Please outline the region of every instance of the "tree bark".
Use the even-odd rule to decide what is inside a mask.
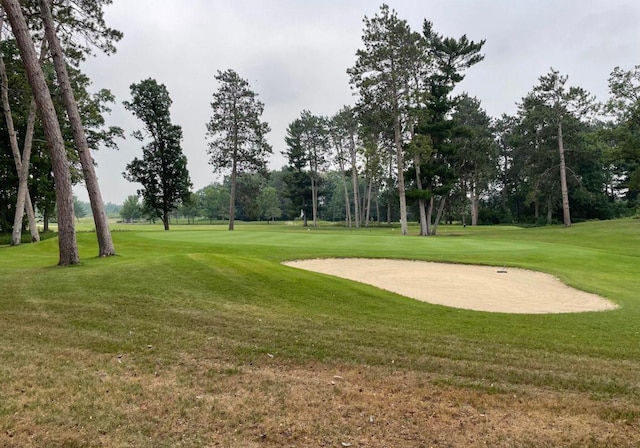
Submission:
[[[314,172],[313,171],[311,180],[312,198],[312,217],[313,227],[317,227],[317,201],[318,197],[317,192],[317,185],[315,177],[316,172]]]
[[[427,236],[429,235],[427,223],[426,208],[425,200],[421,195],[418,199],[419,212],[420,222],[420,236]],[[421,194],[423,190],[421,175],[420,162],[419,156],[416,155],[414,161],[414,166],[416,173],[416,185],[419,192]]]
[[[397,164],[398,186],[400,213],[400,222],[402,234],[407,236],[408,232],[406,198],[404,178],[404,161],[401,140],[400,118],[397,112],[394,121],[394,143],[396,151]]]
[[[100,257],[115,255],[115,250],[111,236],[98,181],[94,167],[94,162],[89,148],[82,121],[70,83],[61,45],[56,33],[52,15],[49,5],[49,0],[40,0],[40,8],[46,36],[50,48],[59,85],[61,90],[63,103],[65,107],[73,133],[73,138],[79,157],[89,198],[96,230]]]
[[[228,230],[233,231],[235,224],[235,204],[236,190],[237,172],[236,157],[234,152],[232,163],[231,178],[230,204],[229,213],[229,225]]]
[[[478,226],[478,202],[477,185],[474,180],[470,189],[470,195],[471,217],[471,226]]]
[[[563,143],[562,122],[562,118],[558,117],[558,146],[560,161],[561,188],[562,198],[563,216],[564,226],[567,227],[571,226],[570,209],[569,205],[568,190],[566,176],[566,168]]]
[[[28,190],[28,176],[31,145],[32,138],[27,134],[22,157],[20,153],[19,147],[8,96],[8,79],[6,69],[2,55],[0,53],[0,77],[2,84],[2,90],[1,94],[3,111],[9,136],[10,144],[19,180],[19,184],[18,189],[11,244],[16,245],[21,244],[22,227],[24,214],[26,209],[28,217],[29,227],[32,242],[36,242],[40,240],[34,211]],[[31,129],[33,132],[33,124],[35,121],[35,103],[32,101],[27,123],[27,133]],[[0,17],[0,32],[3,28],[3,17]]]
[[[352,226],[352,220],[350,203],[348,191],[348,187],[347,183],[346,176],[343,175],[343,185],[345,197],[345,211],[346,215],[345,215],[347,227],[351,228]],[[344,173],[344,170],[341,171]]]
[[[361,217],[359,203],[359,188],[358,184],[357,161],[357,151],[355,141],[353,133],[350,137],[350,147],[349,149],[351,161],[351,168],[353,189],[354,201],[354,211],[355,227],[359,229],[361,222]]]
[[[53,172],[55,177],[56,201],[58,214],[59,265],[71,265],[80,263],[76,240],[73,204],[73,196],[69,164],[59,124],[51,96],[41,67],[24,17],[18,0],[0,0],[5,11],[15,37],[40,114],[51,157]]]
[[[432,235],[436,235],[439,223],[441,219],[444,209],[447,197],[448,196],[443,196],[441,199],[436,216],[436,217],[431,234]]]

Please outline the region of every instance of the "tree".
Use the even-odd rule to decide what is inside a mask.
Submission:
[[[115,255],[115,250],[109,228],[108,221],[104,208],[104,204],[94,166],[87,139],[77,103],[74,97],[61,44],[56,32],[54,21],[49,5],[49,0],[40,0],[40,8],[46,36],[54,63],[58,83],[62,94],[62,98],[73,133],[73,139],[78,153],[91,206],[99,247],[99,257]]]
[[[353,193],[353,207],[354,213],[353,224],[356,228],[360,227],[361,220],[359,202],[358,173],[357,161],[358,153],[358,147],[356,142],[358,137],[358,123],[353,108],[345,106],[329,120],[329,130],[335,151],[334,159],[343,175],[343,186],[345,198],[345,207],[347,224],[348,228],[352,226],[351,207],[351,202],[349,196],[349,189],[347,183],[347,174],[350,170],[351,176],[351,186]],[[348,160],[350,163],[350,167],[347,171],[346,164]]]
[[[85,208],[85,204],[79,200],[76,196],[73,197],[74,205],[74,213],[75,217],[79,220],[79,219],[84,217],[88,214]]]
[[[162,220],[165,230],[169,230],[169,221],[170,213],[175,210],[180,202],[188,198],[191,184],[187,167],[187,159],[181,149],[182,131],[180,126],[172,124],[169,109],[172,102],[165,86],[150,78],[130,86],[132,99],[123,103],[126,109],[130,111],[143,122],[145,134],[138,130],[133,134],[136,139],[144,141],[146,136],[152,140],[143,147],[143,159],[136,158],[127,165],[124,177],[131,182],[139,182],[142,186],[138,193],[143,199],[145,210],[153,217],[158,217]]]
[[[419,166],[414,163],[416,170],[416,184],[418,196],[430,200],[426,216],[426,234],[435,234],[447,199],[456,182],[456,178],[452,166],[453,149],[450,144],[453,125],[451,118],[451,112],[456,103],[456,98],[452,96],[453,89],[465,78],[464,71],[483,60],[484,56],[480,53],[485,41],[475,42],[469,40],[465,34],[457,39],[442,36],[434,31],[432,23],[425,20],[423,24],[423,35],[425,50],[427,55],[425,68],[417,71],[417,76],[425,76],[417,83],[419,87],[415,102],[415,125],[414,134],[423,138],[418,141],[424,148]],[[437,197],[440,199],[433,225],[432,219]]]
[[[549,112],[548,117],[556,130],[559,162],[563,216],[563,222],[565,227],[571,226],[571,220],[568,188],[567,183],[567,171],[563,131],[563,122],[570,116],[581,117],[593,108],[594,99],[583,89],[576,87],[565,88],[568,76],[561,76],[558,71],[551,68],[549,73],[540,77],[539,84],[533,88],[532,96]]]
[[[606,111],[612,116],[614,121],[611,125],[608,136],[613,145],[607,155],[608,163],[613,165],[614,171],[613,177],[618,178],[617,187],[618,195],[625,195],[629,200],[634,201],[640,193],[640,64],[629,71],[616,67],[609,76],[609,84],[610,98],[606,105]]]
[[[121,218],[127,223],[133,223],[137,219],[139,219],[142,215],[142,209],[137,195],[131,195],[127,197],[119,211]]]
[[[71,265],[79,263],[79,258],[76,240],[73,207],[73,198],[69,165],[60,127],[51,96],[28,29],[19,2],[15,0],[2,0],[1,2],[15,36],[41,118],[48,144],[55,178],[56,197],[58,216],[59,254],[59,265]]]
[[[265,171],[267,155],[272,153],[272,148],[266,141],[265,136],[270,130],[268,123],[260,121],[264,110],[264,104],[257,99],[257,94],[250,89],[248,81],[241,78],[234,70],[228,70],[224,72],[219,71],[215,78],[219,84],[218,90],[213,94],[213,101],[211,105],[213,112],[211,119],[207,125],[207,135],[210,139],[208,153],[215,170],[231,170],[231,183],[229,215],[229,230],[234,230],[236,199],[236,183],[239,173],[247,171]]]
[[[261,216],[269,221],[269,220],[273,220],[282,216],[282,211],[279,207],[279,201],[275,187],[268,186],[264,188],[263,187],[257,199],[258,206],[261,212]]]
[[[3,111],[9,136],[10,144],[18,177],[18,187],[11,244],[18,245],[21,243],[21,235],[24,213],[26,211],[28,217],[29,227],[32,242],[36,242],[40,240],[36,220],[35,213],[28,187],[29,163],[32,139],[28,138],[33,132],[33,126],[35,122],[35,101],[31,101],[32,116],[27,125],[27,136],[22,154],[20,152],[17,135],[14,124],[13,116],[9,99],[9,83],[7,71],[3,55],[0,53],[0,78],[2,82],[2,90],[1,95]],[[4,21],[0,17],[0,38],[4,27]]]
[[[465,197],[469,196],[471,208],[471,223],[473,227],[478,224],[479,206],[480,195],[496,177],[497,171],[497,150],[492,131],[491,119],[482,108],[479,100],[464,94],[458,101],[452,118],[455,124],[453,142],[454,148],[454,168]]]
[[[403,146],[407,130],[408,112],[408,104],[416,61],[421,58],[419,45],[420,35],[411,31],[406,21],[399,19],[396,12],[389,9],[388,5],[383,4],[378,15],[370,19],[364,18],[365,27],[362,36],[364,47],[356,52],[356,65],[348,70],[351,86],[359,91],[359,102],[365,108],[382,110],[388,113],[393,123],[393,142],[396,153],[397,174],[401,229],[403,235],[408,234],[406,201],[404,179],[405,168]]]

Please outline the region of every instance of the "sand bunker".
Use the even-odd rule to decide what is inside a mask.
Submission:
[[[295,261],[284,263],[289,266],[339,277],[375,286],[379,288],[429,303],[480,311],[535,314],[550,313],[564,313],[611,310],[617,308],[615,304],[597,295],[588,293],[569,287],[552,275],[521,269],[451,264],[403,260],[377,259],[316,259]]]

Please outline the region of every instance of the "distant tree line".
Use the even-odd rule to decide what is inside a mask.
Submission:
[[[182,130],[170,117],[171,99],[166,87],[150,78],[131,84],[131,97],[123,104],[143,125],[133,136],[141,142],[143,155],[127,164],[124,177],[141,185],[135,195],[128,198],[119,212],[127,223],[143,219],[162,221],[166,230],[174,217],[213,222],[224,220],[233,231],[235,220],[299,220],[304,225],[317,225],[320,220],[344,222],[349,228],[397,222],[405,234],[409,220],[420,223],[420,235],[436,235],[439,223],[456,221],[466,224],[526,223],[545,224],[640,215],[638,200],[640,188],[640,66],[613,69],[609,79],[609,97],[603,104],[579,86],[571,86],[568,77],[551,68],[518,104],[517,114],[491,118],[478,99],[455,90],[470,69],[483,60],[483,42],[439,35],[428,20],[417,33],[386,4],[372,17],[365,17],[361,45],[347,74],[357,100],[353,106],[343,106],[330,116],[319,116],[305,109],[288,124],[285,141],[286,166],[269,172],[266,167],[272,149],[265,139],[271,128],[261,119],[265,107],[247,81],[233,70],[217,71],[211,103],[212,116],[205,126],[210,164],[223,181],[193,192],[182,145]],[[96,49],[110,54],[122,34],[104,24],[102,9],[110,0],[56,2],[0,0],[4,14],[0,45],[0,77],[4,119],[0,126],[0,232],[12,232],[12,244],[19,244],[22,231],[29,230],[32,241],[38,241],[38,218],[46,230],[51,219],[56,219],[60,238],[60,264],[77,264],[74,223],[81,209],[74,202],[70,186],[82,180],[86,185],[90,204],[83,212],[93,215],[101,255],[115,254],[89,152],[101,146],[113,147],[123,130],[105,126],[104,117],[114,99],[109,91],[89,92],[90,80],[77,68],[83,57]]]

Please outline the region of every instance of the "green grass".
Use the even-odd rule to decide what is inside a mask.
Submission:
[[[95,233],[78,233],[82,265],[69,268],[57,268],[57,240],[0,249],[0,392],[0,430],[9,426],[10,416],[25,406],[20,396],[31,393],[34,399],[25,405],[42,420],[54,419],[53,425],[65,424],[50,415],[61,410],[45,402],[65,393],[51,388],[67,387],[70,394],[104,394],[95,372],[111,376],[127,366],[127,374],[156,375],[182,364],[185,358],[213,361],[220,367],[206,372],[213,378],[241,375],[247,366],[260,366],[276,358],[281,365],[296,366],[311,364],[373,366],[428,374],[434,384],[501,392],[530,388],[587,394],[598,399],[640,400],[640,220],[583,223],[570,228],[442,227],[437,238],[402,237],[395,228],[348,229],[336,227],[305,228],[283,224],[241,225],[232,233],[225,226],[180,225],[165,233],[156,225],[117,225],[113,234],[118,256],[105,259],[96,258]],[[423,303],[360,284],[286,267],[280,262],[293,259],[346,256],[415,259],[529,268],[555,274],[568,284],[606,297],[619,305],[617,311],[545,315],[517,315],[468,311]],[[97,430],[86,420],[88,415],[110,413],[104,424],[113,432],[125,417],[120,401],[107,412],[96,404],[77,399],[73,405],[59,405],[70,416]],[[185,387],[200,381],[187,373],[179,379]],[[134,384],[125,384],[133,397],[144,393]],[[198,364],[186,364],[195,376]]]

